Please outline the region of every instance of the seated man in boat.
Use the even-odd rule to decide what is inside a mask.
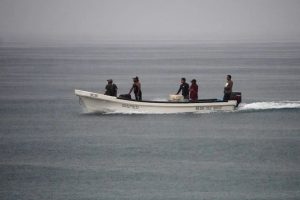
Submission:
[[[107,81],[108,83],[105,88],[106,89],[105,94],[106,95],[113,96],[117,96],[117,89],[118,89],[116,85],[117,84],[114,84],[112,79],[108,79]]]
[[[182,92],[182,94],[185,100],[189,100],[189,85],[190,84],[186,83],[186,79],[185,78],[181,78],[181,84],[179,89],[177,93],[176,92],[177,96],[180,92],[181,90]]]
[[[198,86],[195,79],[194,78],[191,82],[191,85],[189,91],[190,89],[190,100],[193,101],[197,101],[198,99]]]
[[[230,98],[232,92],[233,82],[231,79],[231,75],[227,75],[226,80],[227,78],[227,82],[225,84],[224,90],[224,94],[223,101],[228,101]]]
[[[131,94],[132,90],[133,92],[134,90],[135,98],[137,101],[142,101],[142,97],[141,84],[138,77],[137,76],[133,78],[133,84],[128,94]]]

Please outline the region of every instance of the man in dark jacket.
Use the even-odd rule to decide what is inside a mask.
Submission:
[[[185,78],[181,78],[181,84],[179,89],[177,93],[177,96],[180,92],[181,90],[182,92],[182,94],[185,100],[186,98],[188,101],[189,97],[189,85],[190,84],[186,83],[186,79]]]
[[[114,84],[112,79],[108,79],[107,81],[108,83],[105,88],[106,90],[105,95],[113,96],[117,96],[117,89],[118,89],[116,85]]]

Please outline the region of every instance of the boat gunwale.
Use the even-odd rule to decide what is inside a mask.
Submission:
[[[149,106],[154,106],[154,104],[158,106],[159,104],[168,105],[174,105],[178,104],[186,106],[190,105],[211,104],[218,105],[222,104],[227,107],[228,103],[231,106],[237,106],[235,100],[224,101],[216,99],[199,99],[197,102],[193,101],[184,102],[164,101],[139,101],[132,99],[126,99],[113,96],[110,96],[98,93],[91,92],[80,90],[75,90],[75,94],[78,96],[81,96],[93,99],[97,99],[105,101],[109,101],[113,102],[124,103],[143,104],[145,104]],[[234,102],[235,105],[232,105],[233,103]]]
[[[117,97],[115,98],[118,99],[127,101],[136,102],[154,103],[166,103],[171,104],[178,103],[183,104],[200,103],[208,103],[223,102],[227,102],[225,101],[224,101],[216,99],[200,99],[196,101],[161,101],[149,100],[145,100],[139,101],[132,99],[128,99]]]

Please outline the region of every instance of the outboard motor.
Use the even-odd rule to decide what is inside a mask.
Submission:
[[[241,103],[242,99],[242,93],[240,92],[232,92],[231,95],[230,100],[236,100],[237,102],[237,106]]]

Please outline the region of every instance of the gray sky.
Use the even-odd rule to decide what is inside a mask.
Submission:
[[[300,41],[300,0],[0,0],[0,38],[4,39],[12,36],[17,37],[56,38],[65,37],[105,39],[187,39],[212,40],[233,40],[237,39],[246,40],[252,39],[267,40],[295,40]]]

